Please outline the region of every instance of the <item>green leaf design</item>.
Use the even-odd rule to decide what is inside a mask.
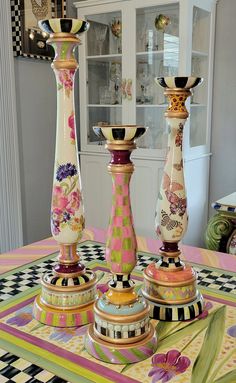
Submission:
[[[61,181],[60,186],[64,188],[64,193],[67,195],[68,194],[69,186],[66,182],[62,182]]]
[[[177,324],[174,322],[169,322],[159,321],[156,327],[156,333],[159,340],[159,341],[165,338],[172,333],[173,333],[173,329],[174,330],[182,324],[179,322],[177,322]]]
[[[231,383],[236,382],[236,369],[233,370],[227,373],[223,376],[222,376],[216,380],[215,379],[214,383]]]
[[[225,317],[226,307],[224,306],[218,309],[212,316],[208,327],[206,332],[202,346],[197,358],[195,361],[193,366],[191,383],[195,383],[206,382],[210,372],[213,367],[216,360],[220,351],[223,338],[225,323]]]
[[[167,336],[163,338],[159,341],[157,349],[159,351],[165,348],[169,348],[170,347],[175,346],[176,343],[181,340],[185,337],[191,335],[192,335],[196,332],[199,332],[200,330],[204,330],[209,324],[213,315],[218,311],[221,309],[216,309],[216,310],[208,314],[208,316],[204,319],[200,320],[196,320],[192,322],[190,322],[187,326],[183,327]]]
[[[163,199],[161,192],[159,191],[158,195],[158,199],[160,200],[164,200]]]

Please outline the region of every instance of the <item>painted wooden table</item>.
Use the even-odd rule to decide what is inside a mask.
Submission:
[[[203,314],[194,321],[173,323],[153,321],[159,339],[157,351],[153,357],[134,365],[127,365],[125,359],[123,365],[114,365],[96,360],[89,356],[84,349],[83,337],[86,331],[86,326],[69,329],[53,328],[38,323],[32,316],[32,304],[40,289],[40,276],[54,264],[58,248],[52,237],[0,255],[0,268],[2,275],[0,286],[0,383],[62,383],[66,382],[77,383],[99,382],[104,383],[114,382],[125,383],[173,382],[194,383],[229,383],[236,382],[236,357],[235,353],[236,339],[236,256],[182,245],[183,258],[192,263],[198,273],[199,287],[205,298],[205,308]],[[87,228],[82,241],[78,248],[84,263],[97,272],[99,280],[98,290],[105,291],[109,277],[109,272],[104,261],[104,252],[105,232],[99,229]],[[137,288],[142,285],[142,271],[149,263],[157,260],[157,254],[160,242],[138,236],[138,263],[133,275]]]

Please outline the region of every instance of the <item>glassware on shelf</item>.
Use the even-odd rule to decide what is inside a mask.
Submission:
[[[191,75],[196,77],[200,77],[201,72],[200,65],[200,58],[198,57],[192,57],[192,66]],[[191,91],[192,95],[191,96],[191,104],[196,104],[199,102],[196,102],[196,89],[195,88],[191,89]]]
[[[103,46],[106,36],[108,30],[108,26],[104,24],[101,24],[97,23],[96,30],[96,37],[98,45],[99,53],[99,55],[102,55],[102,52]]]
[[[170,17],[162,14],[160,14],[156,16],[154,23],[155,27],[157,31],[156,42],[156,46],[157,50],[163,50],[164,48],[164,33],[166,28],[170,23]]]
[[[110,91],[109,86],[101,86],[99,89],[99,98],[100,104],[105,105],[111,104],[111,95],[112,97],[111,90]]]
[[[112,33],[116,40],[117,47],[116,48],[116,53],[122,53],[121,43],[122,29],[122,23],[120,19],[121,18],[116,17],[114,18],[113,18],[110,26],[111,30]]]
[[[137,103],[140,104],[152,104],[153,100],[153,98],[149,91],[148,86],[150,85],[151,81],[151,76],[148,63],[146,62],[140,62],[138,63],[137,72],[137,78],[139,82],[141,89],[141,96],[137,98]]]
[[[121,63],[117,62],[112,62],[110,66],[110,75],[111,85],[112,99],[111,103],[114,104],[121,104],[121,80],[122,82],[121,75]]]

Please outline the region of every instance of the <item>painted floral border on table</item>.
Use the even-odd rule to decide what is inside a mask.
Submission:
[[[77,365],[73,367],[73,371],[81,374],[81,367],[88,364],[97,378],[90,379],[95,382],[144,383],[168,382],[191,383],[231,383],[236,382],[236,369],[234,369],[236,362],[235,348],[236,328],[236,313],[231,301],[227,306],[210,299],[205,301],[205,308],[203,312],[196,320],[187,322],[159,322],[153,320],[159,339],[157,351],[153,357],[134,365],[110,365],[94,359],[85,352],[83,337],[88,327],[62,329],[46,326],[39,323],[32,317],[32,303],[34,296],[30,300],[26,294],[21,304],[12,305],[12,309],[8,309],[0,315],[0,329],[4,330],[6,334],[16,335],[21,339],[29,342],[30,351],[34,354],[34,346],[39,345],[48,352],[52,346],[55,351],[52,355],[51,364],[55,365],[60,357],[76,362]],[[107,288],[107,282],[109,278],[106,267],[98,266],[96,262],[91,262],[90,267],[96,269],[99,277],[98,290],[103,293]],[[140,289],[140,274],[136,272],[136,279],[137,289]],[[68,371],[68,380],[73,383],[75,381]],[[2,337],[0,333],[0,347]]]

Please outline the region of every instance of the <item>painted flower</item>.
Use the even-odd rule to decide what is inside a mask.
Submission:
[[[72,163],[66,163],[68,164],[60,165],[59,166],[56,173],[56,179],[60,182],[64,179],[70,176],[71,177],[77,174],[77,171],[76,166],[71,164]]]
[[[234,325],[230,327],[227,329],[227,334],[232,337],[236,338],[236,325]]]
[[[170,380],[174,377],[179,374],[184,373],[191,363],[189,358],[185,356],[181,356],[181,353],[177,350],[171,350],[164,354],[157,354],[152,357],[152,368],[149,373],[148,376],[152,377],[152,383],[154,383],[161,380],[162,383],[168,382]]]
[[[18,327],[26,326],[25,325],[32,321],[33,318],[32,313],[32,307],[26,307],[22,309],[18,311],[17,311],[15,316],[10,318],[7,320],[7,324],[19,326]]]
[[[68,198],[68,202],[66,206],[67,210],[72,212],[73,213],[75,208],[75,210],[79,209],[81,200],[81,194],[79,190],[80,189],[76,189],[76,190],[69,194]]]
[[[97,284],[97,288],[102,294],[108,291],[109,287],[107,283],[102,283],[104,284]]]
[[[70,133],[71,143],[74,144],[75,144],[75,117],[73,111],[72,114],[69,116],[68,121],[68,125],[70,129]]]
[[[75,71],[74,70],[70,70],[64,69],[66,70],[60,70],[59,73],[59,80],[58,89],[61,89],[62,85],[66,90],[67,97],[69,94],[73,87],[73,79]]]
[[[69,342],[73,337],[78,336],[82,336],[86,334],[88,326],[81,326],[83,327],[75,328],[55,328],[49,338],[49,339],[65,343]]]
[[[59,186],[54,186],[53,190],[53,194],[52,205],[57,208],[55,210],[56,214],[59,214],[61,209],[61,211],[66,208],[69,202],[67,196],[65,196],[63,188]]]

